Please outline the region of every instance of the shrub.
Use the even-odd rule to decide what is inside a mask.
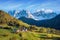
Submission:
[[[9,39],[11,40],[17,40],[17,38],[16,37],[12,37],[12,38]]]

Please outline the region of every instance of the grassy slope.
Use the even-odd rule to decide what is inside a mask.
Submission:
[[[52,39],[52,35],[53,35],[54,38],[59,37],[60,38],[60,35],[56,35],[56,34],[47,34],[47,33],[36,33],[36,32],[30,32],[30,31],[24,32],[22,31],[20,32],[22,34],[22,37],[19,36],[19,34],[11,33],[11,30],[7,30],[7,29],[0,29],[0,40],[10,40],[11,39],[11,40],[20,40],[22,38],[23,40],[25,39],[25,40],[40,40],[40,39],[43,40],[46,39],[45,37],[47,37],[48,38],[49,37],[51,40],[54,40]],[[49,39],[47,39],[47,40],[49,40]],[[49,36],[47,37],[47,36]]]
[[[0,29],[0,40],[8,40],[14,37],[15,38],[19,40],[20,38],[18,34],[14,34],[10,32],[12,31],[4,29]]]
[[[4,11],[0,10],[0,25],[4,27],[4,26],[10,26],[10,24],[13,26],[16,26],[17,24],[21,26],[25,26],[25,27],[28,27],[29,25],[19,20],[15,19],[14,17],[10,16],[8,13],[5,12]],[[9,23],[11,23],[9,24]],[[8,25],[9,24],[9,25]]]

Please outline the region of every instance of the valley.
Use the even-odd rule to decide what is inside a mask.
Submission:
[[[35,25],[29,25],[29,24],[15,18],[11,16],[7,13],[1,10],[0,11],[0,40],[60,40],[60,30],[48,27],[48,28],[40,26],[41,27],[39,27]]]

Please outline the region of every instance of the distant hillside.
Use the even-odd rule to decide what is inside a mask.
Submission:
[[[19,20],[23,20],[22,21],[31,25],[33,25],[40,26],[53,28],[60,29],[60,15],[56,16],[55,18],[48,20],[42,20],[38,21],[28,18],[23,17],[19,18]]]
[[[11,16],[7,13],[1,10],[0,11],[0,25],[2,25],[6,26],[4,25],[9,26],[24,26],[22,25],[27,26],[29,25],[25,23],[23,23],[23,22],[16,19]]]

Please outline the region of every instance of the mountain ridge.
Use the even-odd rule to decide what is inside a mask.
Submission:
[[[60,29],[60,20],[59,22],[60,18],[60,15],[55,16],[57,17],[51,19],[45,20],[36,21],[36,20],[28,18],[22,17],[24,18],[19,18],[19,20],[23,20],[22,21],[31,25],[41,26],[44,27],[48,27],[58,29]]]

